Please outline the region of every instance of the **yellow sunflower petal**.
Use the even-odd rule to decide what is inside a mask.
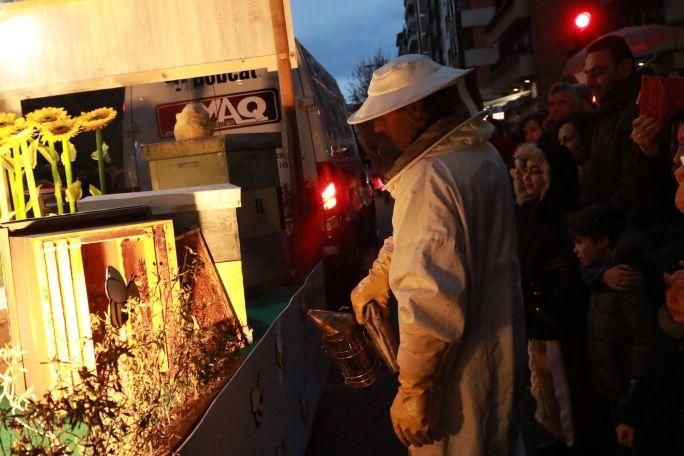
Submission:
[[[68,140],[79,133],[79,124],[67,116],[56,121],[43,124],[39,127],[41,139],[44,142],[48,142],[57,143],[63,140]]]
[[[44,107],[36,110],[26,115],[27,121],[37,126],[47,123],[54,122],[68,116],[68,113],[63,108],[51,107]]]
[[[81,116],[78,117],[78,121],[83,129],[87,131],[92,131],[106,127],[117,115],[117,111],[109,107],[104,107],[85,113],[81,113]]]
[[[14,145],[26,140],[32,137],[34,132],[34,127],[30,124],[24,119],[21,117],[15,120],[13,128],[9,132],[9,134],[5,137],[3,142],[10,145]]]
[[[0,112],[0,128],[2,128],[13,125],[16,117],[14,113]]]

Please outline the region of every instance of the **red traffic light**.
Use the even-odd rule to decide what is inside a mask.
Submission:
[[[578,14],[577,14],[574,21],[575,25],[578,29],[583,30],[587,28],[590,24],[591,20],[591,14],[588,12],[582,12]]]

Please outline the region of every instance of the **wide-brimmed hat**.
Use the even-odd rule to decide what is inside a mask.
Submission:
[[[407,54],[394,59],[376,70],[373,74],[368,91],[368,97],[358,111],[351,115],[348,119],[348,124],[359,124],[376,118],[426,97],[440,90],[456,83],[474,69],[460,69],[440,65],[425,55],[415,54]]]

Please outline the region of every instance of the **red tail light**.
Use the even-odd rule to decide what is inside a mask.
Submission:
[[[323,205],[324,209],[329,210],[333,208],[337,205],[336,192],[336,188],[334,183],[329,183],[322,192],[321,195],[323,201]]]

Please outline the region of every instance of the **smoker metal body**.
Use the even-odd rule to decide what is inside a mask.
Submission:
[[[330,335],[324,335],[324,341],[328,352],[335,362],[343,376],[345,383],[353,387],[360,388],[370,386],[376,381],[381,367],[379,359],[366,332],[359,326],[351,327],[348,331]]]
[[[381,366],[380,360],[370,338],[364,329],[355,322],[353,314],[349,312],[329,311],[318,309],[310,309],[307,314],[312,321],[321,331],[326,352],[331,356],[343,376],[345,384],[358,388],[367,387],[374,383],[378,376]]]

